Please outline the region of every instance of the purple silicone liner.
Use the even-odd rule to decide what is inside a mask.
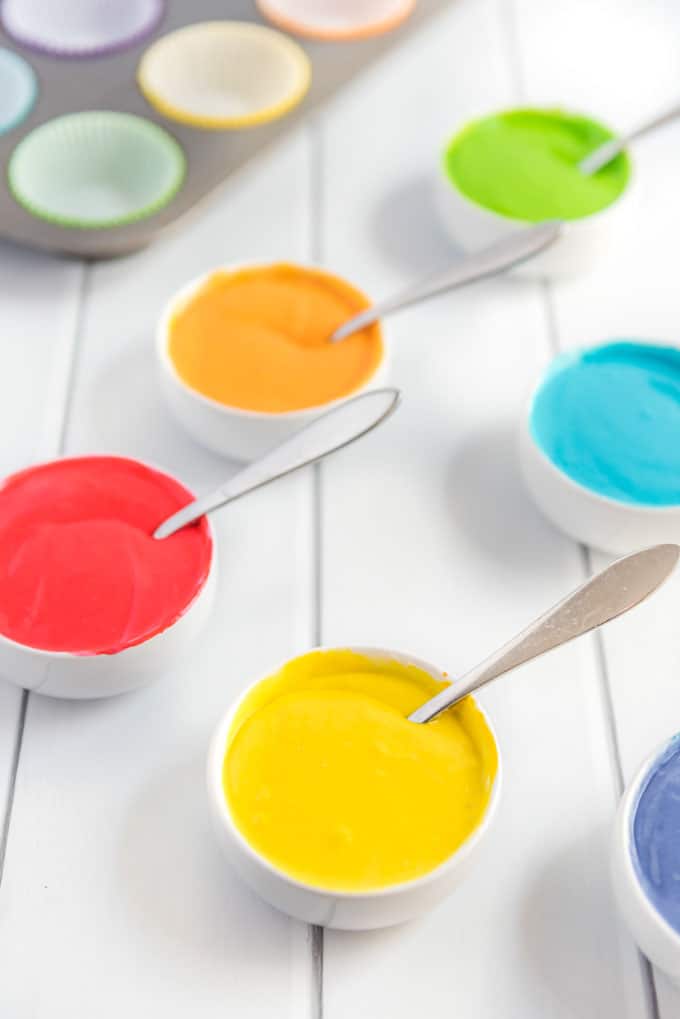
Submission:
[[[0,10],[0,22],[8,38],[30,51],[39,54],[64,59],[87,59],[120,53],[148,39],[158,27],[166,12],[167,0],[154,0],[154,12],[144,27],[116,42],[95,47],[85,50],[70,50],[64,47],[54,47],[44,42],[38,42],[33,38],[24,36],[11,30],[6,24],[3,11],[4,5]]]

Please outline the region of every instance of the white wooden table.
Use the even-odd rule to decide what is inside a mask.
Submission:
[[[680,132],[676,127],[639,145],[637,186],[626,211],[628,242],[589,277],[558,285],[499,280],[406,312],[391,325],[396,381],[406,392],[404,407],[387,427],[317,470],[295,477],[237,504],[217,519],[223,566],[218,610],[195,658],[153,689],[107,702],[72,703],[41,699],[0,683],[0,861],[0,1018],[6,1019],[275,1017],[365,1019],[678,1019],[680,995],[641,960],[614,912],[607,875],[608,836],[621,784],[655,743],[680,728],[680,580],[600,638],[571,645],[483,695],[497,726],[506,768],[505,795],[485,859],[457,893],[427,918],[399,929],[362,935],[312,932],[263,906],[227,871],[208,827],[202,782],[206,739],[220,714],[248,679],[313,644],[372,643],[410,650],[456,672],[468,666],[584,577],[602,559],[562,537],[537,515],[518,479],[513,436],[529,384],[556,349],[629,334],[678,340]],[[680,8],[669,0],[454,0],[448,9],[342,94],[321,116],[239,175],[191,222],[148,251],[123,261],[85,266],[0,246],[0,474],[60,453],[111,451],[154,460],[200,490],[234,468],[196,448],[172,423],[159,399],[153,355],[154,322],[164,301],[186,279],[222,261],[282,258],[320,261],[380,295],[451,257],[431,206],[430,184],[441,142],[463,118],[523,101],[561,103],[591,111],[623,127],[674,98],[680,85]]]

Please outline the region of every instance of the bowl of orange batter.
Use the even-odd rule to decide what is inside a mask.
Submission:
[[[386,353],[381,324],[377,323],[336,344],[328,340],[337,325],[371,305],[366,295],[344,279],[321,269],[288,263],[219,267],[182,288],[167,304],[158,327],[157,344],[163,390],[174,418],[201,444],[218,453],[239,460],[252,460],[334,405],[383,383],[387,370]]]

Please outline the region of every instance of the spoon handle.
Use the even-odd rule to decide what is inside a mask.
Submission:
[[[478,688],[519,666],[606,623],[633,608],[655,591],[674,569],[680,556],[680,545],[664,544],[634,553],[618,560],[592,578],[534,622],[525,630],[461,679],[443,690],[409,716],[410,721],[420,723],[428,722]]]
[[[384,421],[396,410],[401,398],[400,390],[393,388],[385,388],[367,392],[332,408],[255,462],[250,464],[215,491],[194,501],[164,521],[154,532],[154,538],[164,539],[202,516],[250,492],[339,450],[365,435]]]
[[[680,104],[676,104],[624,135],[611,139],[599,146],[579,163],[579,170],[586,175],[591,175],[597,172],[617,156],[629,143],[670,122],[680,116]]]
[[[460,287],[477,280],[498,274],[538,254],[554,242],[560,233],[561,223],[548,222],[520,230],[490,246],[461,259],[452,267],[443,272],[419,281],[397,295],[371,307],[342,324],[330,337],[330,342],[337,342],[375,322],[391,313],[446,291]]]

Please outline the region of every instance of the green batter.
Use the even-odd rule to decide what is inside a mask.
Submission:
[[[470,123],[451,140],[444,154],[444,167],[450,179],[460,192],[479,205],[514,219],[532,223],[552,219],[574,220],[596,213],[613,203],[624,191],[630,178],[631,168],[628,156],[622,153],[593,176],[582,175],[577,165],[582,158],[614,135],[606,127],[586,117],[557,110],[518,109],[485,117]]]

